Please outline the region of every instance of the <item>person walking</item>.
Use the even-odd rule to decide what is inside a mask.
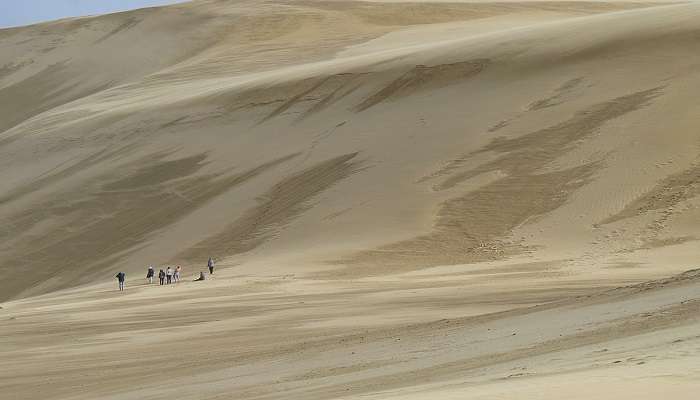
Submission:
[[[126,274],[123,272],[118,272],[115,276],[116,279],[118,279],[119,287],[119,291],[123,291],[124,290],[124,286],[125,278]]]
[[[175,283],[176,282],[179,282],[180,278],[181,270],[181,266],[179,265],[175,268],[174,275],[173,274]]]
[[[166,275],[163,269],[160,269],[159,275],[159,279],[160,285],[164,285],[164,283]]]
[[[153,283],[154,271],[153,266],[149,266],[147,272],[146,278],[149,284],[151,284]]]
[[[172,279],[173,271],[171,267],[169,265],[166,270],[166,278],[167,284],[171,284],[172,283]]]
[[[213,275],[214,267],[215,266],[212,257],[209,257],[207,265],[208,269],[209,269],[210,275]]]

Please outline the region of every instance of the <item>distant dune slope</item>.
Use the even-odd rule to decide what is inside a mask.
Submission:
[[[466,264],[521,256],[538,261],[561,260],[569,275],[604,276],[608,265],[637,265],[660,255],[672,245],[675,256],[665,267],[669,273],[684,269],[692,260],[690,249],[698,235],[698,147],[700,115],[696,98],[700,80],[700,5],[620,2],[395,3],[339,1],[199,1],[184,4],[0,30],[0,277],[0,300],[35,294],[110,278],[118,268],[139,275],[146,264],[181,263],[194,267],[211,255],[248,273],[297,268],[331,277],[356,277],[414,270],[429,266]],[[641,279],[660,274],[658,269],[629,268],[626,278]]]

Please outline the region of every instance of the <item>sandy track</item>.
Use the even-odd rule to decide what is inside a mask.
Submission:
[[[431,314],[414,313],[409,324],[355,317],[350,325],[339,324],[337,319],[363,310],[377,313],[377,298],[389,317],[389,310],[411,308],[379,281],[349,286],[278,278],[265,280],[240,277],[233,284],[229,277],[203,283],[184,282],[174,287],[132,287],[123,296],[109,288],[93,288],[4,304],[2,314],[3,357],[1,363],[3,389],[19,398],[214,398],[233,395],[246,398],[344,398],[380,392],[397,396],[402,392],[447,390],[467,395],[500,381],[563,380],[570,374],[606,368],[611,376],[647,373],[637,366],[662,360],[663,348],[679,354],[672,359],[684,362],[697,356],[697,271],[677,279],[660,281],[557,301],[539,306],[509,305],[505,311],[471,317],[432,319],[444,314],[464,312],[467,305],[455,298],[444,297]],[[691,369],[674,379],[691,379],[697,371]],[[428,389],[417,386],[437,381],[444,382]],[[659,350],[642,351],[652,345]]]

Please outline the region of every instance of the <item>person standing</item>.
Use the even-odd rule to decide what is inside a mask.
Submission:
[[[159,275],[159,279],[160,285],[164,285],[166,275],[163,269],[160,269]]]
[[[175,269],[174,274],[174,278],[175,282],[179,282],[180,279],[181,267],[179,264]]]
[[[124,290],[124,286],[125,278],[126,274],[123,272],[118,272],[115,276],[116,279],[118,279],[119,286],[119,290],[122,291]]]
[[[151,284],[153,283],[154,271],[153,266],[149,266],[147,272],[146,279],[147,279],[149,284]]]
[[[169,265],[166,270],[166,278],[167,284],[171,284],[172,283],[172,279],[173,271],[171,267]]]
[[[214,267],[214,262],[212,258],[213,257],[209,257],[207,265],[208,269],[209,269],[210,275],[213,275]]]

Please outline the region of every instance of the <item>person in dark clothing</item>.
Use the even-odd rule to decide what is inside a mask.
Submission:
[[[159,277],[159,279],[160,285],[164,285],[166,275],[162,268],[161,270],[160,268]]]
[[[195,281],[204,281],[206,279],[204,273],[200,271],[200,275],[199,278],[195,279]]]
[[[118,272],[115,276],[116,279],[117,277],[119,284],[119,290],[122,291],[124,290],[124,286],[125,278],[126,274],[123,272]]]
[[[168,266],[166,270],[166,280],[168,285],[172,283],[173,270]]]
[[[214,267],[214,262],[212,258],[210,257],[209,257],[207,265],[208,269],[209,269],[210,275],[213,275]]]
[[[154,275],[154,270],[152,266],[149,266],[147,272],[146,279],[148,280],[149,284],[152,284]]]

